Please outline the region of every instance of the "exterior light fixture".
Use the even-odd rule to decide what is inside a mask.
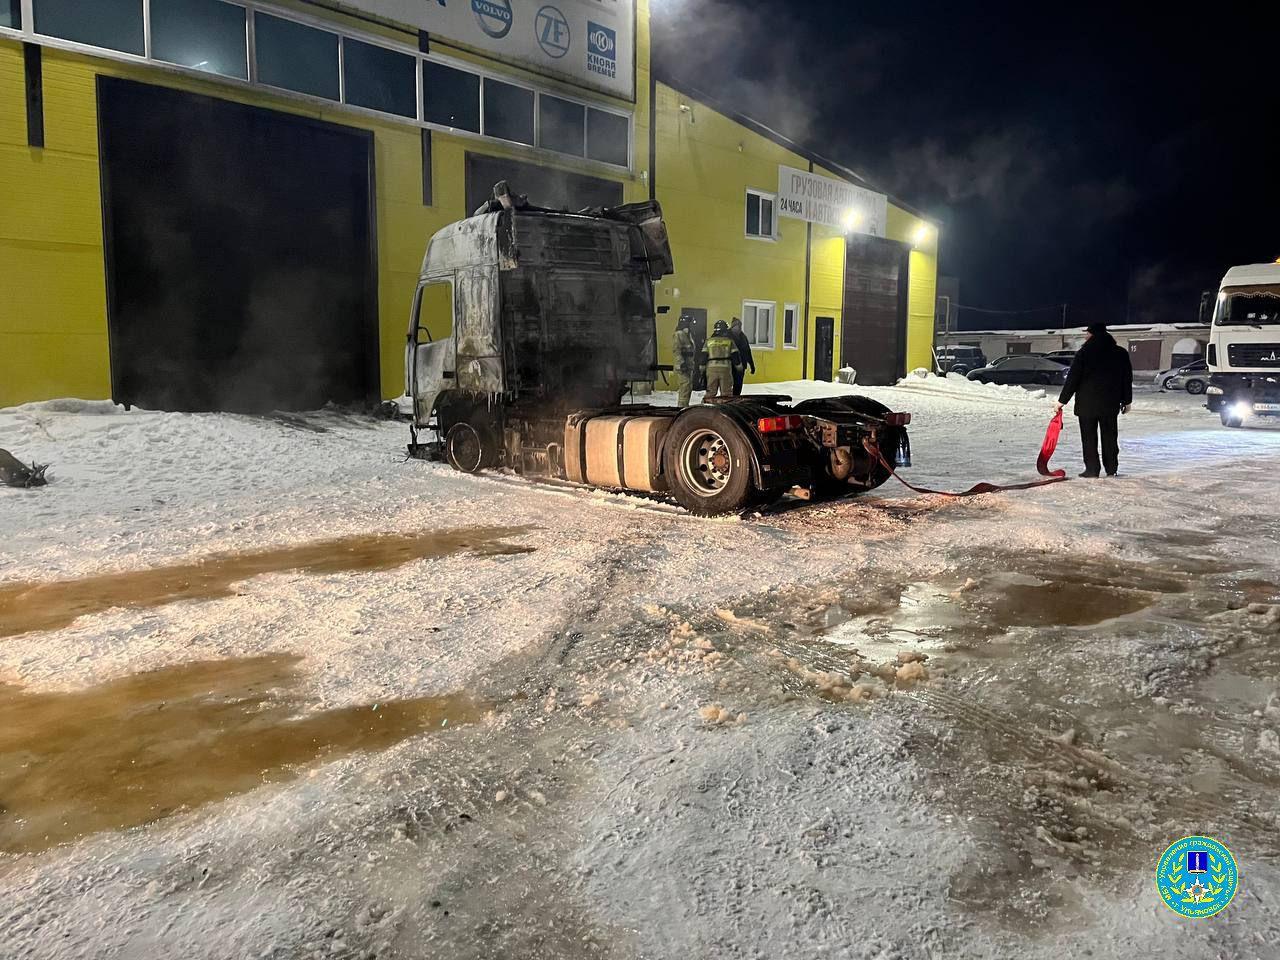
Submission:
[[[923,245],[929,239],[930,233],[930,229],[928,225],[924,223],[919,223],[912,234],[913,243],[916,247]]]
[[[862,215],[858,210],[851,208],[845,212],[842,220],[843,228],[846,233],[851,233],[862,223]]]

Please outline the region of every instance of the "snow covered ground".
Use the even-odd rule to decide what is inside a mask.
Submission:
[[[1227,431],[1191,397],[1143,392],[1122,425],[1122,477],[963,500],[916,496],[893,482],[862,499],[709,522],[651,500],[460,474],[404,458],[405,426],[328,412],[280,419],[155,413],[67,401],[0,410],[0,447],[51,465],[48,488],[0,491],[0,958],[16,957],[1023,957],[1280,956],[1280,803],[1280,427]],[[1030,478],[1052,399],[1024,391],[928,377],[881,389],[806,383],[755,387],[796,397],[859,391],[914,415],[912,482],[943,489]],[[1196,833],[1218,836],[1240,861],[1240,894],[1220,916],[1188,922],[1164,908],[1154,890],[1154,860],[1173,839]],[[324,542],[335,559],[309,566],[248,555]],[[1079,443],[1070,420],[1054,463],[1078,471]]]

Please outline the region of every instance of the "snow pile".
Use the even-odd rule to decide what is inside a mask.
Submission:
[[[938,392],[950,396],[969,396],[974,398],[989,399],[993,397],[1040,400],[1048,396],[1044,389],[1030,390],[1018,385],[992,384],[971,380],[959,374],[951,373],[940,376],[922,368],[917,368],[896,383],[896,388],[914,391]]]

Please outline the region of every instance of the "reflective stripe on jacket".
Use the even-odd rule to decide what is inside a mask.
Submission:
[[[706,341],[705,349],[708,359],[708,366],[714,365],[732,365],[734,359],[737,355],[737,351],[732,339],[727,335],[714,335]]]

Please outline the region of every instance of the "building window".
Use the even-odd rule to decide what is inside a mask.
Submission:
[[[152,0],[150,7],[151,21],[152,54],[155,59],[223,76],[247,79],[246,11],[243,7],[215,0]]]
[[[480,78],[476,75],[430,61],[423,61],[424,118],[427,122],[475,133],[480,133]]]
[[[345,74],[345,99],[346,103],[411,118],[417,118],[414,57],[378,46],[347,38],[343,42],[343,63]]]
[[[773,349],[775,344],[774,334],[776,303],[761,301],[744,301],[742,319],[744,333],[753,347],[764,349]]]
[[[485,77],[483,103],[483,133],[487,136],[533,145],[534,141],[534,91]]]
[[[15,29],[21,29],[21,0],[0,0],[0,26]]]
[[[746,197],[746,235],[750,237],[772,239],[776,238],[775,227],[775,211],[776,199],[775,195],[748,189]]]
[[[338,35],[262,13],[255,13],[255,43],[258,77],[262,83],[335,101],[339,100]]]
[[[585,109],[583,105],[541,93],[538,98],[539,122],[539,145],[547,149],[580,157],[585,154]]]
[[[143,19],[143,0],[96,0],[92,4],[81,0],[33,0],[34,28],[36,33],[141,56],[145,51]]]
[[[629,121],[627,117],[595,109],[589,109],[587,120],[587,154],[590,159],[625,167],[629,165]]]
[[[783,319],[783,333],[782,340],[784,349],[798,349],[799,325],[798,319],[799,313],[797,304],[785,304]]]

